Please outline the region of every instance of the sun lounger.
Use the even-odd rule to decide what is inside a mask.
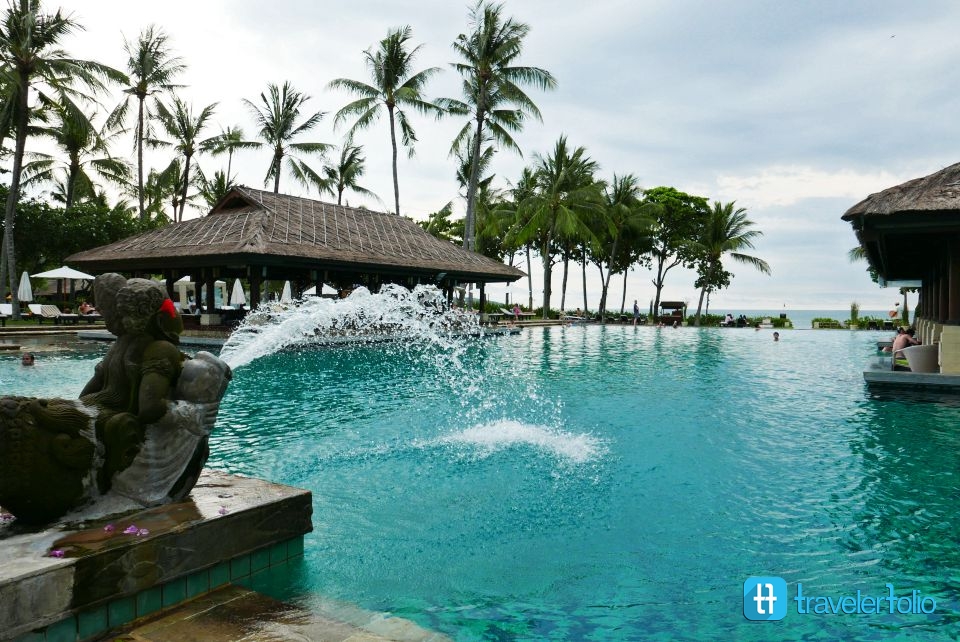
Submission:
[[[516,314],[511,310],[504,308],[499,308],[502,313],[507,316],[516,317],[514,318],[521,317],[532,317],[537,314],[533,312],[524,312],[522,311],[518,313],[520,314]]]
[[[69,324],[67,323],[77,324],[80,319],[80,315],[76,314],[72,314],[62,313],[57,306],[44,304],[40,305],[31,303],[30,307],[31,313],[35,314],[38,318],[38,322],[42,324],[44,319],[52,319],[55,324]]]

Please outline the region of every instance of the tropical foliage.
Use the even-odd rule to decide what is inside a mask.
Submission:
[[[242,150],[264,160],[263,184],[279,193],[284,175],[304,189],[346,204],[351,197],[380,201],[370,189],[379,154],[356,141],[379,120],[387,121],[390,140],[394,214],[400,214],[399,148],[412,157],[419,138],[413,124],[417,115],[462,117],[450,149],[448,171],[436,174],[449,185],[435,196],[443,208],[414,217],[431,235],[525,270],[528,309],[535,310],[534,292],[542,287],[544,316],[558,297],[560,310],[568,307],[568,284],[583,277],[582,310],[597,309],[603,319],[613,307],[612,283],[621,283],[620,313],[626,305],[628,276],[639,268],[650,269],[657,309],[668,274],[679,265],[695,271],[700,298],[696,324],[711,293],[731,285],[733,262],[769,272],[769,265],[749,253],[761,233],[741,209],[667,186],[644,189],[638,175],[619,167],[601,180],[599,162],[560,132],[550,150],[531,150],[531,160],[511,178],[497,173],[498,151],[520,151],[517,135],[542,115],[529,90],[551,90],[558,84],[550,71],[523,62],[530,27],[508,15],[502,4],[481,0],[469,9],[467,28],[453,39],[452,65],[459,82],[459,97],[429,100],[425,93],[442,68],[417,64],[425,45],[413,43],[411,26],[395,27],[363,53],[367,79],[336,78],[327,88],[346,92],[352,99],[337,110],[331,124],[348,129],[339,148],[320,141],[324,116],[311,97],[288,82],[272,84],[251,100],[242,100],[253,122],[224,124],[216,122],[216,104],[194,109],[180,80],[187,68],[165,31],[154,24],[143,29],[135,40],[117,42],[124,73],[96,61],[77,60],[61,49],[63,38],[82,27],[61,11],[45,12],[39,0],[15,0],[0,18],[0,157],[9,178],[0,264],[0,281],[12,291],[15,310],[18,265],[35,271],[52,266],[71,253],[190,216],[188,203],[204,211],[223,199],[242,180],[233,156]],[[599,301],[587,301],[587,270],[600,277]],[[553,272],[562,265],[559,298],[553,291]],[[542,264],[543,284],[535,283],[534,262]],[[122,99],[107,97],[111,87]],[[132,150],[124,143],[132,133]]]
[[[296,142],[297,138],[315,128],[325,115],[319,110],[301,119],[301,111],[310,97],[294,89],[288,81],[280,87],[270,82],[266,92],[260,94],[260,104],[244,99],[258,126],[258,135],[272,152],[272,157],[263,185],[268,185],[272,179],[274,193],[279,193],[280,180],[285,160],[288,171],[298,183],[306,187],[315,187],[321,194],[330,191],[330,184],[322,175],[308,165],[301,155],[322,157],[330,148],[329,144],[317,142]]]
[[[698,279],[696,284],[701,290],[695,321],[696,326],[700,326],[700,317],[705,295],[709,292],[729,285],[731,275],[724,268],[722,262],[723,256],[728,256],[735,261],[752,267],[765,274],[770,274],[771,270],[766,261],[742,252],[754,248],[754,240],[762,236],[762,232],[753,228],[755,224],[748,219],[744,208],[735,208],[735,202],[723,204],[715,202],[696,238],[691,241],[690,246],[697,258]]]
[[[435,66],[418,72],[412,72],[414,60],[422,45],[408,49],[408,42],[412,36],[412,27],[406,26],[388,32],[375,51],[371,49],[364,53],[372,84],[343,78],[336,79],[330,83],[330,87],[346,90],[360,97],[343,107],[335,116],[335,124],[351,117],[357,117],[347,134],[351,139],[356,132],[369,126],[377,120],[383,110],[387,112],[392,150],[392,159],[395,205],[395,214],[400,215],[396,128],[399,123],[402,143],[412,157],[417,137],[404,108],[408,107],[420,113],[440,115],[442,111],[438,106],[426,100],[423,95],[426,83],[441,70]]]
[[[531,117],[542,120],[539,109],[522,88],[529,85],[545,90],[556,87],[556,81],[548,71],[537,67],[521,66],[517,64],[530,29],[527,25],[503,16],[503,5],[480,2],[471,9],[469,18],[470,32],[459,34],[452,46],[462,60],[452,65],[462,78],[463,100],[448,98],[437,102],[451,113],[470,117],[454,140],[453,151],[470,148],[470,158],[480,158],[482,144],[489,136],[501,147],[520,151],[512,135],[522,129],[525,119]],[[479,183],[480,163],[473,163],[467,187],[464,247],[474,250],[476,199]]]

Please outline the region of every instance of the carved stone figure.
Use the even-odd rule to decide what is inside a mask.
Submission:
[[[230,367],[213,355],[201,352],[192,360],[177,348],[183,322],[161,284],[140,278],[127,280],[117,274],[98,276],[93,286],[96,302],[109,330],[117,337],[77,400],[0,397],[0,504],[24,522],[39,523],[50,521],[112,490],[145,506],[183,498],[190,492],[208,455],[208,437],[231,374]]]

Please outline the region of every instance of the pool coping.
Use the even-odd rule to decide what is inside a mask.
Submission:
[[[0,523],[0,640],[90,640],[137,619],[175,605],[230,582],[242,582],[246,577],[303,555],[303,535],[312,530],[312,494],[307,490],[206,469],[190,496],[182,502],[105,517],[96,516],[20,533],[15,521]],[[123,533],[130,526],[136,526],[139,535]],[[64,551],[64,557],[55,557],[53,551]]]

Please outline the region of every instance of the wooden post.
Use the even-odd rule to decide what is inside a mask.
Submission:
[[[949,263],[948,312],[946,320],[953,324],[960,324],[960,249],[955,242],[951,247]]]
[[[252,270],[249,278],[250,284],[250,309],[252,310],[259,306],[261,301],[261,296],[262,278],[259,271],[255,270]]]
[[[206,312],[209,314],[214,314],[218,313],[215,298],[215,280],[213,268],[207,268],[203,270],[203,281],[206,288],[206,300],[205,298]]]

